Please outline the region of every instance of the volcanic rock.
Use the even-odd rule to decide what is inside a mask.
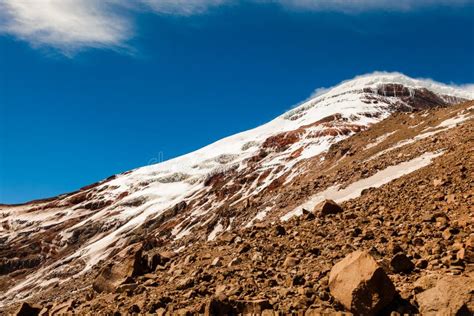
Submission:
[[[473,308],[474,296],[474,278],[472,276],[445,276],[432,283],[432,287],[421,293],[416,295],[416,300],[419,306],[419,310],[421,314],[438,315],[472,315],[474,312]]]
[[[337,203],[332,200],[325,200],[314,207],[313,212],[317,215],[321,216],[325,216],[329,215],[336,214],[343,212],[343,210]]]
[[[122,284],[130,283],[133,278],[139,275],[141,275],[147,272],[147,264],[142,257],[142,249],[140,244],[136,244],[128,247],[115,256],[115,260],[113,260],[102,269],[93,284],[93,288],[98,292],[113,292]]]
[[[296,258],[292,256],[287,256],[283,264],[283,266],[289,268],[287,267],[292,267],[296,266],[299,262],[300,261]]]
[[[357,251],[352,253],[339,262],[332,268],[329,278],[329,286],[331,295],[347,309],[356,314],[363,315],[375,315],[385,307],[391,303],[396,293],[394,286],[384,271],[368,252]]]
[[[41,307],[34,305],[30,305],[29,303],[25,302],[24,302],[15,314],[17,316],[32,316],[39,315],[39,314],[42,309]]]
[[[415,268],[415,264],[404,254],[402,253],[397,253],[392,259],[390,263],[392,270],[396,273],[409,273]]]
[[[268,300],[264,299],[262,300],[257,300],[241,301],[237,301],[237,309],[239,314],[246,315],[261,315],[264,310],[267,310],[272,309],[272,305],[270,304]]]
[[[215,267],[219,267],[222,266],[222,258],[218,257],[217,257],[212,261],[211,266]]]
[[[472,208],[474,196],[472,188],[473,161],[474,101],[435,109],[409,101],[413,95],[421,102],[422,91],[397,89],[397,99],[356,91],[335,99],[351,104],[351,97],[361,93],[364,112],[339,113],[294,130],[283,131],[266,149],[259,145],[260,141],[243,145],[242,157],[216,151],[184,168],[188,174],[151,167],[143,173],[134,171],[117,176],[118,181],[106,181],[72,194],[16,206],[0,205],[0,294],[1,315],[14,315],[24,300],[44,307],[40,314],[51,315],[58,308],[61,314],[98,315],[127,315],[131,313],[169,315],[213,314],[220,315],[251,313],[266,315],[333,315],[345,308],[359,315],[415,314],[439,303],[450,306],[441,295],[451,297],[451,289],[445,290],[429,303],[424,300],[444,276],[457,275],[466,284],[471,277],[474,240]],[[366,188],[363,193],[341,203],[336,210],[323,211],[325,203],[313,214],[314,202],[325,196],[340,201],[333,188],[351,191],[353,186]],[[328,138],[337,137],[330,149],[310,158],[311,147]],[[398,170],[385,185],[374,187],[373,183],[388,167]],[[298,126],[307,108],[290,113],[288,124]],[[358,249],[368,249],[364,258],[346,259],[334,267],[335,263]],[[389,276],[400,294],[387,306],[395,290],[381,268],[394,273]],[[187,204],[175,207],[174,185]],[[469,300],[463,299],[453,313],[470,310]],[[133,207],[141,195],[147,203],[147,209]],[[201,186],[204,173],[212,178],[207,187]],[[403,262],[409,258],[418,268],[405,268]],[[364,125],[368,118],[385,119],[379,123]],[[265,215],[256,223],[250,219],[265,210]],[[91,210],[106,205],[102,201],[113,201],[104,211]],[[236,257],[242,261],[237,265],[227,266]],[[443,185],[433,186],[433,179],[442,179]],[[289,144],[295,155],[282,151]],[[314,103],[316,115],[321,104]],[[321,101],[324,106],[337,103]],[[402,168],[406,162],[414,168]],[[211,231],[220,232],[212,239]],[[411,113],[400,113],[401,107]],[[187,188],[197,188],[193,194]]]
[[[284,227],[280,225],[277,225],[275,228],[275,235],[278,236],[282,236],[286,234],[286,231]]]
[[[216,298],[211,298],[207,303],[205,307],[205,311],[204,315],[206,316],[221,315],[231,315],[235,314],[233,307],[229,304],[229,302],[224,299],[215,297]]]
[[[183,290],[191,287],[194,283],[194,282],[193,278],[189,277],[184,279],[179,282],[178,281],[177,288],[179,290]]]
[[[242,259],[237,257],[235,258],[234,258],[229,262],[228,267],[234,267],[238,265],[242,262]]]

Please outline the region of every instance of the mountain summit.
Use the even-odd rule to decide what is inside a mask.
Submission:
[[[189,154],[158,164],[144,167],[117,175],[69,194],[19,205],[0,205],[0,254],[0,288],[4,294],[0,306],[9,308],[27,298],[43,304],[63,303],[71,299],[71,291],[76,291],[101,304],[104,293],[115,292],[127,309],[134,305],[125,296],[124,284],[135,284],[128,297],[161,290],[169,301],[158,304],[162,309],[169,305],[187,307],[185,298],[197,304],[212,295],[200,289],[194,278],[204,272],[190,271],[192,265],[216,269],[224,263],[229,268],[238,266],[251,249],[251,258],[259,262],[265,251],[252,248],[262,236],[278,245],[274,235],[288,236],[288,231],[294,229],[291,239],[284,239],[284,246],[293,247],[300,242],[308,242],[321,233],[326,239],[323,243],[329,243],[345,231],[342,226],[334,233],[330,229],[365,216],[382,215],[391,211],[377,201],[377,212],[361,202],[369,197],[371,202],[392,198],[390,193],[375,193],[414,173],[429,168],[435,162],[448,166],[454,153],[468,158],[467,141],[472,137],[473,93],[427,80],[413,79],[398,73],[377,73],[358,77],[318,93],[313,97],[265,125],[228,137]],[[305,225],[300,232],[295,228],[302,214],[305,219],[326,198],[345,205],[328,206],[319,215],[338,216],[339,223],[319,218],[313,236],[305,238]],[[379,239],[367,230],[376,229],[371,218],[350,234],[365,248],[378,247]],[[320,272],[300,270],[290,282],[292,288],[321,281],[328,269],[320,266]],[[286,255],[281,264],[290,270],[304,260],[301,253]],[[68,311],[93,312],[92,305],[81,299],[67,306]],[[121,268],[114,268],[114,262],[132,260],[133,268],[129,275]],[[249,293],[229,293],[222,289],[229,296],[248,303]],[[402,226],[390,238],[383,232],[384,239],[396,238],[411,227]],[[219,279],[217,274],[209,277],[206,286],[215,287]],[[212,246],[224,242],[221,256],[213,253]],[[472,163],[472,154],[462,171],[469,176]],[[287,312],[300,310],[284,303],[280,310]],[[268,285],[258,285],[266,296],[271,296]],[[308,251],[313,254],[320,245],[307,244]],[[465,185],[464,180],[456,178],[450,184]],[[438,198],[450,200],[449,194],[467,194],[455,191]],[[226,261],[231,251],[240,254],[230,261]],[[268,260],[277,265],[279,259],[272,254]],[[397,220],[381,219],[380,226]],[[433,174],[421,174],[431,183]],[[405,204],[399,201],[392,206],[401,209]],[[330,301],[320,295],[312,301]],[[321,259],[328,264],[339,257]],[[135,258],[145,258],[138,268]],[[124,273],[130,279],[126,282],[119,277]],[[348,253],[351,245],[337,251]],[[303,289],[301,296],[313,297]],[[156,271],[156,275],[167,281],[149,276]],[[268,301],[269,309],[277,307]],[[419,199],[432,199],[420,194]],[[139,285],[144,291],[135,293]],[[138,307],[144,313],[145,305]],[[229,242],[226,236],[233,236]]]

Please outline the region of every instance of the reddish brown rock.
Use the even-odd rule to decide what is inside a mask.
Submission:
[[[296,266],[299,262],[300,261],[296,258],[292,256],[287,256],[283,264],[284,267],[289,268]]]
[[[39,314],[42,309],[41,307],[34,305],[30,305],[29,303],[25,302],[20,306],[20,307],[15,314],[17,316],[32,316],[39,315]]]
[[[280,225],[277,225],[275,228],[275,235],[278,236],[282,236],[286,234],[286,231],[284,227]]]
[[[396,273],[408,273],[412,272],[415,267],[415,265],[405,254],[401,253],[397,253],[392,259],[390,263],[392,270]]]
[[[472,304],[474,303],[474,275],[468,276],[445,276],[436,281],[431,284],[432,287],[421,293],[416,296],[416,300],[419,306],[420,313],[424,315],[473,315],[474,312]]]
[[[92,287],[98,292],[114,292],[120,285],[128,283],[136,276],[146,273],[146,263],[143,262],[142,257],[141,244],[135,244],[125,249],[115,256],[115,259],[103,268],[94,282]]]
[[[70,315],[73,311],[74,305],[75,304],[74,300],[69,300],[69,301],[62,303],[58,304],[54,304],[47,314],[52,315],[65,315],[69,313]]]
[[[215,297],[217,298],[212,298],[206,303],[204,316],[223,315],[231,315],[235,313],[234,309],[233,308],[229,303],[227,300],[219,298]]]
[[[391,303],[396,293],[394,286],[384,271],[377,263],[369,253],[361,251],[356,251],[349,255],[333,267],[330,273],[329,280],[329,287],[332,296],[349,310],[355,314],[364,315],[375,315],[385,307]]]
[[[272,305],[270,304],[268,300],[264,299],[261,300],[237,301],[237,310],[239,314],[246,315],[260,315],[266,310],[270,310],[272,309]]]
[[[313,212],[314,213],[321,216],[325,216],[333,214],[337,214],[343,212],[343,210],[337,203],[332,200],[325,200],[314,207]]]

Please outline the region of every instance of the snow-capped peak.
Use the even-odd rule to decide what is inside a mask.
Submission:
[[[422,78],[416,79],[407,76],[401,73],[395,72],[375,72],[369,74],[361,75],[349,80],[347,80],[331,88],[318,89],[319,93],[318,93],[312,97],[327,96],[342,93],[354,90],[360,90],[366,88],[377,89],[378,86],[389,84],[398,84],[410,89],[426,89],[438,95],[444,95],[467,99],[474,99],[474,92],[463,88],[463,86],[449,85],[435,81],[431,79]]]
[[[265,151],[264,157],[258,160],[256,174],[268,173],[264,182],[255,187],[242,187],[240,191],[234,194],[242,200],[264,189],[275,180],[283,176],[291,179],[294,166],[302,160],[313,157],[329,149],[331,145],[387,117],[401,106],[410,106],[399,97],[386,96],[378,94],[377,89],[389,84],[401,85],[414,93],[419,89],[426,89],[437,95],[453,97],[456,101],[445,100],[454,104],[458,99],[470,97],[465,91],[427,80],[412,79],[399,73],[377,73],[358,77],[350,81],[346,81],[322,94],[313,98],[270,122],[254,129],[231,136],[191,153],[156,165],[148,166],[120,176],[106,184],[108,188],[107,193],[111,199],[127,192],[127,200],[146,197],[147,203],[132,210],[123,206],[117,211],[117,206],[111,206],[117,216],[123,218],[133,217],[135,219],[122,226],[122,230],[127,231],[140,224],[149,216],[157,216],[178,202],[196,194],[205,188],[205,180],[211,175],[231,169],[243,172],[249,169],[249,160],[255,166],[255,158]],[[199,217],[209,212],[210,206],[207,204],[194,209],[192,216]],[[190,227],[182,227],[178,225],[174,230],[175,236],[181,237],[190,232]],[[224,201],[209,201],[217,205]],[[97,250],[96,245],[88,250]],[[232,200],[231,195],[224,198]],[[107,208],[101,212],[108,212]],[[102,216],[97,213],[96,218]]]

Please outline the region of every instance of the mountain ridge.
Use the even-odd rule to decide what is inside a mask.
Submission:
[[[474,93],[468,90],[464,90],[460,87],[451,86],[428,79],[414,79],[397,72],[376,72],[368,74],[360,75],[352,79],[346,80],[330,88],[321,88],[325,90],[313,95],[306,100],[269,122],[255,128],[225,137],[199,149],[183,155],[149,166],[140,167],[132,169],[123,173],[116,174],[104,179],[70,192],[63,193],[56,196],[31,200],[21,203],[0,203],[0,205],[7,206],[23,205],[56,198],[62,196],[76,193],[91,186],[104,182],[125,173],[132,172],[144,168],[152,168],[157,165],[166,164],[176,161],[193,154],[196,154],[209,147],[217,145],[222,142],[229,139],[236,138],[237,136],[252,132],[280,119],[288,120],[292,120],[291,118],[294,114],[310,107],[321,98],[329,97],[333,97],[343,91],[347,93],[350,89],[363,90],[364,88],[371,89],[380,85],[397,83],[404,85],[413,91],[417,89],[430,89],[438,94],[456,98],[460,100],[467,100],[474,99]],[[300,122],[299,127],[305,123]],[[294,128],[293,124],[289,129]]]
[[[154,236],[163,247],[176,251],[201,241],[211,242],[226,232],[244,228],[251,228],[259,222],[277,220],[297,207],[301,211],[300,201],[329,189],[336,183],[346,186],[382,171],[391,165],[415,159],[424,154],[415,152],[405,157],[383,158],[403,148],[431,140],[437,135],[446,133],[471,120],[473,107],[450,111],[448,106],[467,101],[464,97],[471,94],[458,90],[455,94],[445,95],[439,91],[456,91],[446,86],[435,86],[432,82],[415,80],[396,74],[386,74],[376,77],[366,76],[343,84],[345,88],[337,87],[302,104],[261,127],[229,137],[187,155],[170,160],[158,165],[142,167],[107,179],[77,191],[54,198],[13,206],[0,206],[2,253],[5,258],[0,264],[6,290],[2,305],[9,299],[20,300],[31,295],[31,288],[40,288],[52,284],[67,282],[71,275],[87,276],[135,239],[142,240]],[[445,117],[420,130],[415,123],[412,129],[403,129],[407,137],[375,153],[372,161],[362,161],[367,164],[381,164],[365,173],[335,175],[325,179],[319,179],[312,170],[336,170],[340,161],[351,155],[351,146],[344,147],[347,140],[370,131],[375,126],[394,116],[407,115],[406,121],[425,121],[437,109],[446,109]],[[374,147],[358,150],[364,152],[373,152],[388,140],[393,142],[399,132],[395,130],[381,135]],[[441,154],[435,145],[429,153],[430,145],[425,148],[425,153]],[[313,184],[312,188],[299,186]],[[24,255],[18,257],[15,249]],[[418,114],[427,113],[426,119]],[[414,113],[415,119],[410,118],[410,113]],[[287,206],[280,203],[286,199]],[[18,273],[15,277],[7,276]]]

